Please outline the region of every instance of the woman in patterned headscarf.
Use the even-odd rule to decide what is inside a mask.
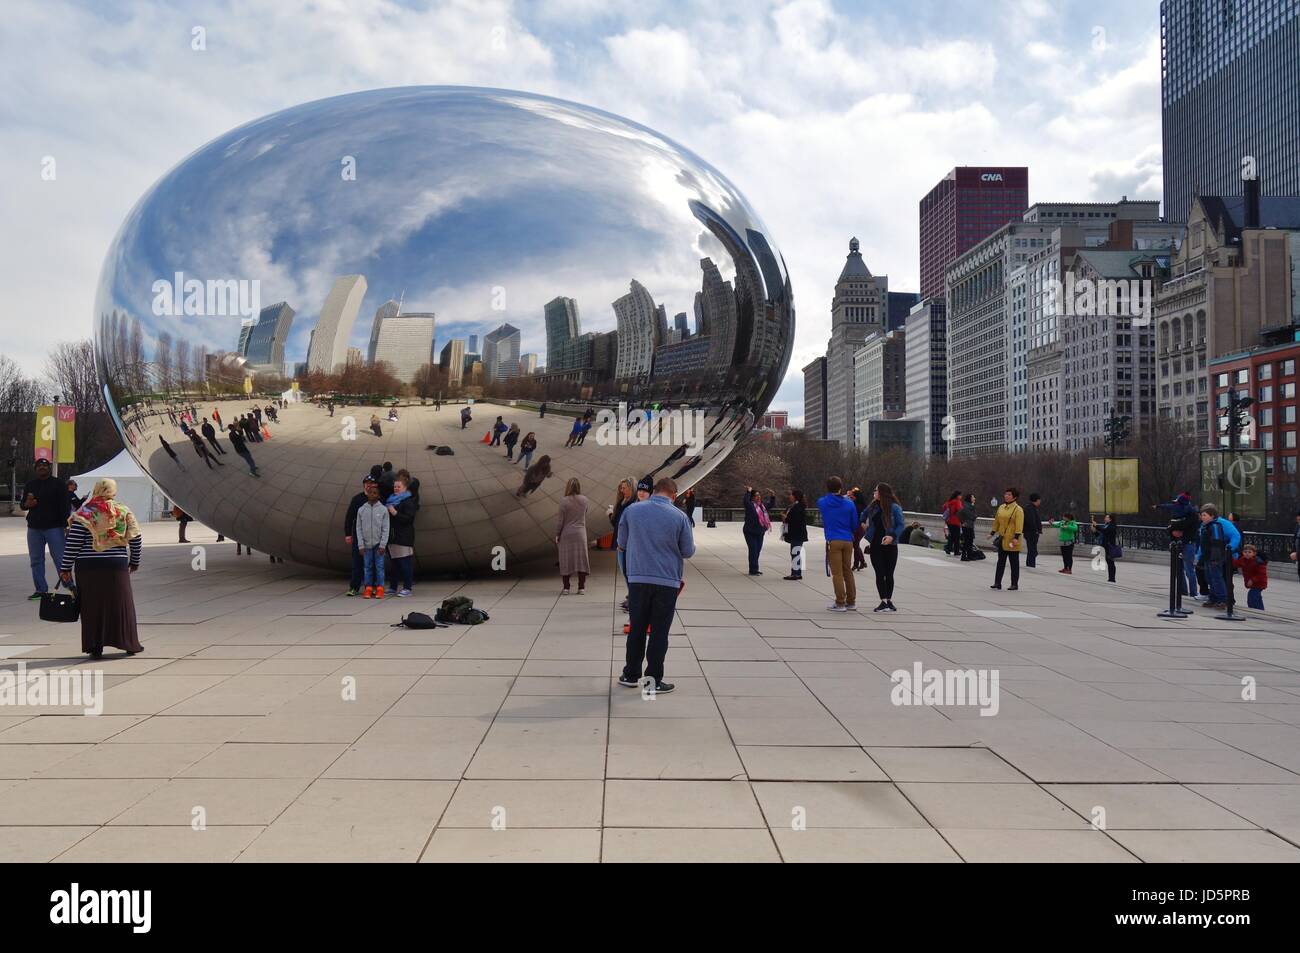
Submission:
[[[101,658],[105,646],[121,649],[131,656],[141,651],[130,576],[139,566],[143,540],[136,518],[129,508],[116,500],[117,486],[114,480],[106,478],[96,482],[91,494],[69,519],[66,545],[60,567],[60,577],[65,584],[75,584],[79,602],[82,631],[82,650],[94,658]]]

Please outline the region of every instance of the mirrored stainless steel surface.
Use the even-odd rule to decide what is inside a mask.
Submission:
[[[687,149],[644,127],[586,106],[513,91],[443,87],[376,90],[304,104],[243,125],[199,149],[163,177],[132,209],[106,257],[96,299],[96,352],[104,393],[129,450],[169,497],[198,520],[254,549],[308,564],[348,569],[344,517],[365,473],[386,461],[420,480],[414,548],[419,571],[485,570],[553,553],[558,501],[573,476],[591,502],[586,525],[593,540],[610,530],[606,514],[620,480],[673,476],[683,492],[717,465],[766,410],[787,369],[795,329],[791,285],[777,244],[743,196],[721,173]],[[530,481],[515,451],[482,442],[498,416],[536,438]],[[243,437],[257,473],[232,445],[229,426],[258,406],[264,420]],[[569,439],[585,415],[592,425],[580,441]]]

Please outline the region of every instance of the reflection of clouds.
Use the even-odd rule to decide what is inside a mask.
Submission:
[[[150,287],[156,278],[259,279],[263,305],[285,299],[297,311],[285,359],[303,360],[309,335],[331,286],[341,274],[363,274],[369,287],[350,341],[364,348],[377,303],[405,291],[406,309],[437,311],[440,344],[453,324],[489,329],[507,320],[524,331],[524,351],[545,352],[542,306],[558,294],[577,298],[585,332],[614,328],[612,304],[636,278],[669,313],[691,312],[700,284],[699,258],[711,257],[728,279],[735,270],[720,243],[700,228],[687,203],[700,200],[740,231],[762,227],[729,181],[689,151],[643,127],[585,107],[520,93],[425,87],[366,92],[299,106],[245,125],[201,148],[165,176],[132,211],[106,263],[99,313],[114,306],[142,317],[148,351],[162,330],[215,352],[234,348],[239,336],[239,316],[160,320],[149,313]],[[342,156],[356,157],[356,180],[346,182],[340,173]],[[492,288],[506,288],[507,310],[492,311]]]

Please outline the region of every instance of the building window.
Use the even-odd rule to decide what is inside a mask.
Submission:
[[[1261,404],[1273,401],[1273,389],[1271,385],[1260,387],[1258,394],[1258,400]]]
[[[1256,369],[1257,379],[1261,381],[1272,380],[1272,364],[1263,364]]]

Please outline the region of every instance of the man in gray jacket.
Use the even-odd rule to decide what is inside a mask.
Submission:
[[[390,530],[390,518],[387,509],[381,501],[378,484],[374,482],[368,482],[364,485],[366,500],[357,510],[355,531],[357,548],[361,552],[363,561],[363,598],[384,598],[384,558]]]
[[[684,560],[694,555],[693,531],[685,514],[674,506],[678,486],[671,478],[662,478],[655,485],[652,497],[624,510],[618,525],[617,544],[624,553],[629,592],[630,625],[628,630],[625,666],[618,683],[626,687],[637,687],[641,682],[643,661],[646,675],[654,680],[656,695],[672,692],[675,685],[664,681],[664,664],[668,647],[668,637],[678,595],[684,582]]]

